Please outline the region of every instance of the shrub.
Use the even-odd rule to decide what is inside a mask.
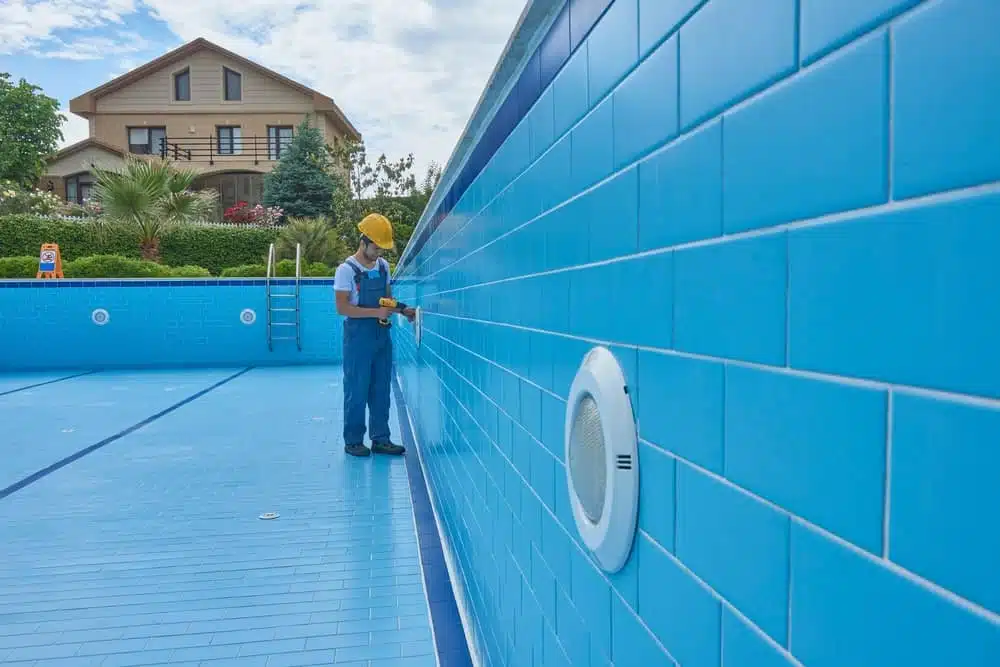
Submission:
[[[302,261],[302,276],[307,277],[327,277],[332,275],[332,270],[327,265],[320,262],[308,262]],[[275,267],[275,276],[282,277],[295,277],[295,261],[290,259],[286,259],[278,262]]]
[[[9,279],[16,278],[35,278],[37,274],[39,263],[38,257],[26,256],[20,257],[6,257],[0,258],[0,279],[5,278]]]
[[[98,255],[74,260],[64,264],[64,273],[67,278],[166,278],[171,276],[171,268],[153,262],[128,258],[114,255]]]
[[[266,265],[262,264],[248,264],[224,269],[219,276],[225,278],[241,278],[266,277]]]
[[[96,228],[89,223],[25,215],[0,216],[0,254],[8,256],[37,256],[42,243],[58,243],[64,262],[95,255],[116,255],[139,258],[138,237],[133,229],[121,226],[108,227],[102,239],[96,232]],[[266,257],[269,244],[277,238],[277,228],[242,228],[187,225],[176,227],[164,235],[160,245],[161,261],[170,266],[200,265],[217,275],[225,268],[259,263]]]
[[[41,215],[54,213],[64,205],[62,201],[56,194],[35,189],[24,189],[12,182],[13,181],[0,181],[0,214],[30,214]]]
[[[253,264],[228,268],[222,271],[221,277],[226,278],[257,277],[265,277],[267,269],[266,264]],[[330,277],[333,272],[331,268],[320,262],[311,263],[303,262],[302,267],[302,277]],[[278,262],[275,266],[274,277],[295,277],[295,260],[286,259]]]
[[[226,222],[236,224],[243,224],[255,226],[273,226],[279,223],[285,212],[279,206],[265,207],[261,203],[251,207],[248,203],[242,201],[224,211],[223,218]]]
[[[291,217],[285,227],[281,229],[276,241],[276,256],[283,259],[295,258],[297,244],[301,246],[303,262],[320,262],[326,264],[338,264],[351,252],[325,218],[301,218]]]
[[[175,267],[170,269],[170,273],[171,277],[180,278],[194,278],[211,277],[211,273],[206,269],[202,267],[190,265],[185,266]]]

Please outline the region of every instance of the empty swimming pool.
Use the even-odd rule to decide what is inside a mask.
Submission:
[[[268,667],[331,664],[359,667],[432,666],[468,662],[416,456],[346,461],[341,442],[342,371],[336,366],[302,367],[0,375],[0,417],[5,445],[0,465],[0,663],[7,665],[264,665]],[[392,431],[401,433],[394,410]]]

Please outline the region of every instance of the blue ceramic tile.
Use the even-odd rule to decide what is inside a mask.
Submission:
[[[751,4],[740,0],[710,0],[681,27],[680,34],[680,68],[681,128],[687,130],[743,98],[766,87],[796,68],[797,0],[763,0]]]
[[[1000,23],[1000,5],[989,0],[945,0],[934,2],[906,17],[893,30],[894,131],[893,152],[893,188],[895,198],[906,198],[939,191],[1000,181],[1000,119],[994,111],[1000,99],[1000,91],[992,84],[1000,75],[1000,52],[997,48],[994,27]]]
[[[789,361],[793,367],[1000,398],[1000,377],[992,369],[1000,367],[1000,349],[980,333],[1000,320],[1000,310],[991,288],[1000,278],[991,248],[1000,243],[1000,228],[994,223],[1000,213],[1000,195],[986,194],[890,212],[866,214],[839,223],[792,231],[789,238]]]
[[[724,229],[728,234],[878,204],[888,200],[889,93],[888,76],[888,34],[883,30],[851,46],[781,88],[767,92],[748,105],[725,116],[723,132],[724,174]]]
[[[789,547],[789,518],[774,509],[685,464],[677,464],[677,497],[676,554],[681,561],[720,595],[742,611],[748,618],[781,645],[787,641],[789,576],[788,569]]]
[[[887,399],[885,390],[870,389],[740,367],[731,366],[726,369],[725,466],[726,477],[796,515],[810,521],[875,554],[881,554],[885,479]]]
[[[863,33],[887,22],[900,13],[920,3],[923,0],[800,0],[800,50],[803,63],[809,63],[856,38]]]
[[[1000,454],[994,445],[1000,432],[1000,412],[985,406],[969,405],[899,393],[893,396],[893,432],[890,534],[890,558],[904,567],[996,613],[1000,613],[1000,589],[996,585],[994,566],[1000,556],[1000,532],[983,529],[988,508],[998,506],[1000,491],[994,483],[1000,470]]]

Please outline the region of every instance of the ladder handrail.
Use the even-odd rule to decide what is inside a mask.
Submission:
[[[271,289],[271,280],[273,272],[275,268],[275,244],[272,242],[269,247],[265,280],[265,290],[267,318],[267,329],[266,333],[269,350],[273,350],[272,335]]]
[[[299,351],[302,349],[301,340],[301,326],[300,315],[301,311],[300,298],[301,274],[301,243],[296,243],[296,267],[295,290],[295,324],[296,344]]]

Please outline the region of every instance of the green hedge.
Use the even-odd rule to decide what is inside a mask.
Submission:
[[[29,278],[35,278],[37,274],[39,263],[38,257],[4,257],[0,258],[0,279]]]
[[[225,278],[248,277],[266,277],[266,264],[252,264],[224,269],[219,276]],[[329,277],[333,275],[334,270],[320,262],[312,263],[302,263],[302,277]],[[295,260],[286,259],[278,262],[275,267],[275,277],[295,277]]]
[[[103,241],[99,239],[90,225],[81,222],[44,218],[27,215],[0,216],[0,256],[7,257],[29,256],[36,258],[42,243],[58,243],[64,263],[79,258],[100,255],[115,255],[139,259],[140,255],[138,241],[134,233],[128,229],[112,228]],[[162,240],[160,249],[162,262],[169,266],[198,266],[218,275],[224,268],[259,263],[266,258],[268,247],[277,237],[278,231],[273,229],[191,226],[183,226],[169,232]]]
[[[112,255],[97,255],[64,262],[64,274],[66,278],[196,278],[211,277],[210,271],[202,267],[190,265],[172,267],[138,259]],[[38,258],[33,256],[0,257],[0,278],[35,278],[38,268]],[[264,277],[266,273],[266,264],[254,264],[228,268],[221,272],[221,278],[237,278]],[[307,277],[329,277],[334,271],[322,263],[303,264],[302,276]],[[295,260],[281,260],[276,266],[276,277],[295,277]]]

